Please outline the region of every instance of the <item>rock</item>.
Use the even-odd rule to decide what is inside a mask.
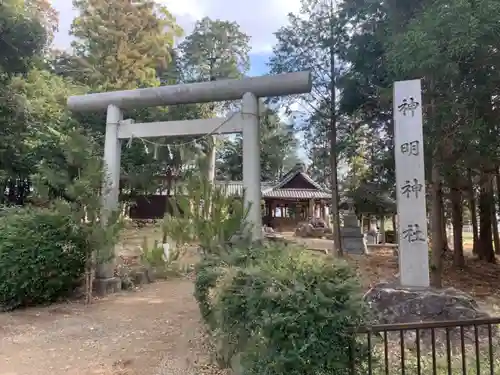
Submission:
[[[271,227],[265,225],[261,228],[263,229],[263,233],[265,234],[269,234],[274,233],[274,229]]]
[[[265,225],[262,228],[263,238],[265,238],[267,240],[274,242],[278,242],[284,240],[284,237],[280,234],[275,232],[273,228]]]
[[[321,218],[315,217],[310,220],[309,223],[310,224],[315,228],[322,228],[326,229],[328,226],[326,222],[326,221]]]
[[[488,314],[480,309],[473,297],[461,291],[451,288],[440,290],[429,288],[407,288],[399,286],[395,283],[380,283],[373,287],[365,294],[364,298],[373,314],[373,324],[385,324],[452,321],[489,318]],[[469,341],[474,339],[473,327],[465,330],[465,338]],[[451,329],[452,341],[460,340],[459,328]],[[443,328],[436,331],[437,340],[443,342],[445,333]],[[480,336],[487,337],[487,326],[480,327]],[[422,330],[421,335],[422,339],[428,338],[431,330]],[[408,331],[404,334],[409,340],[414,339],[415,332]]]
[[[373,245],[377,244],[378,240],[377,242],[378,235],[375,231],[375,233],[369,231],[366,235],[366,241],[367,245]]]
[[[305,238],[321,238],[325,235],[326,227],[314,227],[314,225],[309,222],[305,222],[303,223],[299,223],[298,227],[295,230],[295,236]]]
[[[394,284],[382,283],[373,287],[366,293],[364,297],[373,311],[377,314],[379,323],[403,323],[427,321],[436,321],[469,319],[484,318],[489,316],[480,310],[478,304],[470,295],[452,288],[442,290],[430,289],[422,289],[404,288]]]

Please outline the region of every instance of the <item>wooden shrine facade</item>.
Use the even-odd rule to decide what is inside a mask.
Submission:
[[[288,173],[278,182],[274,184],[266,182],[261,183],[263,224],[271,227],[275,230],[281,232],[294,231],[298,224],[311,218],[322,218],[327,223],[329,223],[329,217],[328,209],[330,205],[331,193],[323,188],[301,169],[294,169]],[[229,194],[240,195],[244,189],[241,182],[229,181],[231,182],[219,182],[217,184],[225,187]]]
[[[301,169],[294,169],[285,175],[278,183],[261,182],[261,189],[262,199],[261,203],[263,224],[271,227],[277,231],[294,231],[298,224],[311,218],[321,218],[329,223],[329,212],[331,193],[323,188]],[[151,195],[134,197],[134,203],[129,211],[131,219],[161,219],[168,210],[168,200],[166,194],[155,194]],[[239,181],[217,181],[215,184],[225,189],[227,194],[241,196],[243,191],[243,184]]]

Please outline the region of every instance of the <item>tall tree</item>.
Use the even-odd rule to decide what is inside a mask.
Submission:
[[[181,35],[181,30],[171,13],[164,6],[160,6],[157,2],[149,0],[141,0],[132,2],[128,0],[74,0],[74,6],[79,12],[72,25],[71,34],[76,38],[72,45],[75,50],[81,69],[85,72],[86,84],[96,90],[102,91],[133,88],[158,85],[157,68],[161,66],[167,66],[170,60],[175,37]]]
[[[41,17],[29,7],[19,0],[6,0],[0,3],[0,73],[14,74],[17,73],[25,73],[32,67],[34,63],[40,62],[49,38],[48,34]]]
[[[36,136],[46,130],[46,126],[57,118],[58,111],[51,116],[46,116],[53,109],[51,97],[55,92],[46,91],[43,85],[39,86],[35,93],[25,89],[32,86],[28,81],[34,76],[29,72],[36,67],[42,66],[44,52],[47,47],[49,39],[49,32],[45,26],[45,17],[32,7],[32,2],[26,2],[18,0],[5,0],[0,5],[0,203],[23,203],[30,191],[30,176],[33,172],[37,159],[43,157],[43,153],[38,152],[37,140]],[[41,80],[52,80],[48,76]]]
[[[249,42],[251,37],[241,31],[240,26],[235,22],[216,20],[205,17],[196,23],[193,32],[186,37],[179,47],[181,52],[180,63],[183,79],[186,82],[208,81],[213,77],[217,79],[240,78],[249,70],[250,66],[249,54],[250,48]]]
[[[69,75],[86,84],[94,91],[107,91],[121,89],[130,89],[176,83],[181,80],[177,57],[173,42],[182,32],[171,13],[157,2],[149,0],[141,0],[133,2],[126,0],[75,0],[75,7],[81,12],[73,22],[72,33],[76,38],[73,44],[77,56],[57,55],[54,64],[55,71],[62,75]],[[189,140],[183,137],[173,139],[163,137],[155,140],[135,140],[123,146],[122,161],[123,187],[132,193],[150,191],[155,191],[166,186],[167,191],[171,190],[174,181],[181,171],[184,157],[192,150],[179,146]],[[200,106],[180,106],[173,108],[151,108],[129,111],[124,116],[145,121],[164,121],[200,117]],[[105,121],[99,120],[94,129],[103,134]],[[76,72],[72,73],[75,67],[80,67]]]
[[[441,282],[442,251],[446,247],[446,238],[443,234],[444,218],[443,211],[451,207],[455,233],[462,233],[461,208],[463,197],[468,197],[475,214],[475,191],[479,189],[479,219],[484,236],[475,236],[478,257],[494,262],[491,231],[494,203],[491,179],[498,164],[498,145],[494,142],[498,119],[498,66],[500,61],[497,49],[491,47],[499,28],[498,3],[490,0],[448,2],[439,0],[399,3],[384,1],[376,3],[370,1],[346,0],[342,6],[341,12],[352,28],[348,42],[341,51],[341,57],[349,63],[349,68],[340,81],[342,92],[340,110],[355,121],[367,123],[388,141],[373,144],[379,151],[386,154],[386,161],[391,160],[393,129],[390,119],[392,115],[391,90],[393,81],[415,78],[423,78],[424,137],[427,175],[431,194],[430,205],[432,248],[432,283],[438,287]],[[455,265],[462,266],[461,245],[455,241]],[[393,163],[384,163],[388,178],[393,179],[394,167]]]
[[[311,70],[314,78],[312,93],[292,98],[301,105],[300,116],[303,121],[302,129],[305,133],[311,151],[310,155],[313,159],[313,168],[318,168],[326,176],[325,180],[329,180],[332,192],[332,204],[334,244],[337,253],[342,254],[342,247],[340,243],[339,197],[337,171],[338,167],[337,158],[337,118],[336,87],[335,82],[340,70],[336,56],[345,35],[342,31],[345,27],[336,10],[336,2],[332,0],[301,0],[301,10],[296,14],[290,14],[288,18],[288,24],[278,30],[275,34],[278,41],[273,50],[273,55],[270,61],[271,72],[277,73],[306,70]]]
[[[180,54],[179,64],[183,82],[193,82],[233,78],[241,78],[249,69],[250,37],[241,31],[239,25],[234,22],[215,20],[205,17],[196,23],[194,30],[179,46]],[[216,151],[217,137],[213,136],[203,143],[206,156],[206,166],[208,179],[213,182],[216,174]],[[206,116],[214,116],[215,112],[219,112],[225,108],[223,103],[204,105]]]
[[[491,181],[494,175],[499,151],[497,144],[490,141],[490,137],[497,132],[498,110],[494,103],[498,94],[500,54],[497,50],[490,47],[493,40],[498,35],[500,18],[497,13],[500,5],[490,0],[484,0],[474,3],[463,1],[455,2],[451,5],[441,0],[436,0],[416,17],[409,22],[406,31],[388,41],[388,57],[395,72],[406,75],[421,75],[426,83],[425,95],[427,106],[426,114],[429,119],[426,130],[429,148],[432,153],[433,176],[439,176],[441,181],[431,181],[437,184],[444,180],[455,183],[453,188],[460,189],[464,179],[467,165],[476,167],[480,185],[479,204],[480,233],[479,237],[480,249],[477,254],[482,258],[491,262],[495,261],[492,239],[492,213],[495,206]],[[462,167],[459,180],[456,173],[457,167]],[[432,235],[438,237],[437,228],[433,228]]]

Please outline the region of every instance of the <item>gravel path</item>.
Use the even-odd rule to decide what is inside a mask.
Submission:
[[[44,308],[35,308],[0,315],[0,375],[88,375],[92,374],[115,375],[220,374],[219,370],[209,363],[208,350],[196,303],[192,296],[193,284],[187,280],[174,280],[147,285],[140,291],[123,293],[102,299],[87,307],[79,303],[61,304]]]

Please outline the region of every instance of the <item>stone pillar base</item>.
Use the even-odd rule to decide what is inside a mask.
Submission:
[[[122,280],[118,277],[112,277],[110,278],[98,278],[94,279],[93,288],[96,294],[100,296],[103,296],[121,291],[122,289]]]
[[[342,240],[341,244],[342,242],[343,251],[347,254],[358,254],[362,255],[367,253],[367,247],[366,242],[365,242],[363,237],[345,236],[341,236]]]
[[[358,225],[357,217],[354,213],[350,212],[344,218],[344,225],[341,229],[341,242],[344,252],[348,254],[367,254],[367,249],[366,242],[359,226]]]

